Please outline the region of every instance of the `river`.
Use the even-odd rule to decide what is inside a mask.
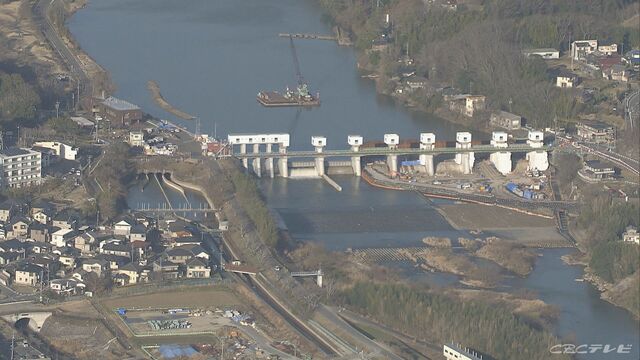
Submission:
[[[215,126],[220,137],[229,133],[286,132],[292,134],[292,148],[309,149],[311,135],[326,135],[329,148],[345,148],[347,134],[360,134],[367,140],[381,140],[384,133],[397,133],[403,138],[417,138],[420,132],[434,132],[439,139],[452,140],[461,127],[435,117],[412,113],[396,106],[387,98],[377,95],[373,83],[360,77],[356,70],[356,57],[353,48],[343,48],[330,41],[305,40],[295,41],[302,72],[313,92],[320,92],[322,104],[319,108],[299,111],[293,108],[265,109],[254,98],[260,90],[280,90],[296,81],[288,39],[277,37],[280,32],[328,34],[331,30],[321,20],[321,10],[313,1],[305,0],[101,0],[92,2],[68,21],[70,29],[82,48],[110,72],[117,89],[115,95],[135,103],[154,116],[180,122],[193,129],[193,122],[181,121],[156,106],[146,87],[147,80],[157,80],[165,98],[178,108],[202,118],[202,131],[212,134]],[[411,246],[427,235],[443,235],[457,238],[458,233],[433,208],[431,203],[411,193],[378,190],[353,177],[335,176],[336,181],[344,188],[340,193],[319,180],[262,180],[261,185],[270,205],[280,213],[295,239],[322,242],[328,249],[341,250],[351,247],[384,246]],[[527,279],[514,279],[509,285],[515,288],[527,288],[538,292],[542,299],[559,307],[561,311],[556,331],[559,336],[575,336],[577,343],[600,344],[632,344],[633,354],[607,357],[615,359],[638,359],[640,349],[638,323],[627,313],[599,299],[599,295],[590,285],[573,281],[580,276],[580,268],[563,265],[559,257],[568,250],[545,250],[533,273]],[[155,190],[143,194],[131,194],[130,205],[141,202],[157,203],[163,201],[149,194]],[[598,360],[602,354],[583,357]]]

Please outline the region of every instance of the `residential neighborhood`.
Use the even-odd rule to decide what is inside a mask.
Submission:
[[[54,204],[43,202],[31,204],[9,200],[0,204],[0,225],[2,237],[0,241],[0,267],[2,284],[6,286],[26,286],[40,291],[45,288],[58,295],[76,295],[104,290],[94,286],[97,278],[105,281],[97,282],[102,286],[126,286],[152,281],[210,278],[218,268],[217,246],[215,239],[198,231],[192,224],[180,220],[162,221],[144,216],[123,216],[109,226],[85,225],[74,210],[66,208],[58,209]]]

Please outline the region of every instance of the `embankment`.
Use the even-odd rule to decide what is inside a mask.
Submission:
[[[147,87],[157,105],[161,107],[164,110],[184,120],[191,120],[195,119],[195,117],[183,111],[176,108],[167,101],[166,100],[161,93],[159,84],[153,80],[147,81]]]

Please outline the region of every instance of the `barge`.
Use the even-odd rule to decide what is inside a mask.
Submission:
[[[305,107],[318,106],[320,105],[319,93],[314,96],[309,93],[306,83],[297,87],[296,91],[291,91],[288,87],[283,94],[277,91],[260,91],[257,96],[257,101],[265,107],[280,107],[303,106]]]

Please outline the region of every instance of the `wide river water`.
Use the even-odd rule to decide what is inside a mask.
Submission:
[[[286,132],[291,134],[293,148],[309,149],[311,135],[326,135],[329,148],[345,148],[347,134],[360,134],[367,140],[381,140],[384,133],[398,133],[403,138],[417,138],[420,132],[434,132],[441,139],[452,140],[461,127],[431,116],[413,114],[395,106],[392,101],[377,95],[373,83],[360,77],[356,70],[356,57],[353,48],[342,48],[330,41],[300,40],[295,43],[303,74],[314,92],[321,92],[322,105],[318,108],[299,111],[293,108],[265,109],[254,100],[259,90],[280,90],[296,81],[288,39],[277,37],[280,32],[329,34],[330,28],[321,21],[322,10],[311,0],[94,0],[69,21],[70,30],[83,48],[110,73],[117,88],[115,95],[137,104],[153,116],[178,121],[174,117],[156,106],[146,88],[147,80],[158,82],[166,99],[177,107],[202,119],[202,131],[213,134],[215,123],[219,138],[229,133]],[[279,212],[295,238],[320,242],[330,249],[340,250],[351,247],[406,246],[418,244],[425,235],[443,235],[457,238],[459,232],[452,228],[427,201],[411,193],[387,191],[373,188],[355,177],[337,176],[336,180],[344,189],[339,193],[320,180],[262,180],[261,185],[270,205]],[[599,299],[599,295],[589,284],[573,281],[581,276],[581,268],[563,265],[560,256],[570,250],[545,250],[529,278],[509,280],[507,285],[515,289],[526,288],[536,291],[544,301],[557,306],[561,310],[555,333],[579,344],[630,344],[634,348],[631,354],[606,356],[613,359],[638,359],[640,347],[638,324],[628,313]],[[157,190],[151,185],[143,194],[134,186],[130,198],[131,208],[143,202],[155,205],[162,201]],[[582,357],[601,360],[603,354]],[[180,203],[180,197],[173,194],[170,200]],[[181,122],[194,130],[194,123]]]

